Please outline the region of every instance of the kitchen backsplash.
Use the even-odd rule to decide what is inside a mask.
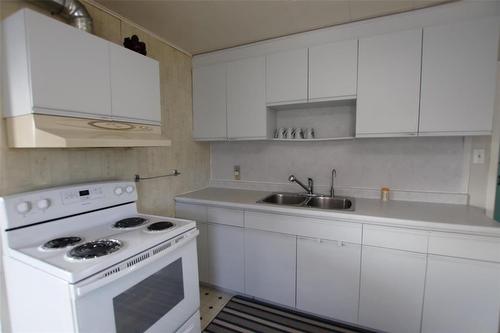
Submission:
[[[340,194],[374,198],[378,197],[380,187],[387,186],[391,188],[393,199],[455,203],[467,203],[468,162],[464,137],[448,137],[426,138],[383,138],[379,139],[313,142],[247,142],[213,143],[211,147],[211,185],[252,189],[301,191],[298,186],[287,182],[288,175],[293,174],[304,181],[309,177],[313,178],[318,192],[329,192],[331,168],[337,169],[336,192]],[[233,165],[239,165],[241,169],[241,181],[233,181]]]

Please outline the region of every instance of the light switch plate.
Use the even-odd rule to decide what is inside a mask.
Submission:
[[[473,164],[484,164],[485,162],[485,149],[473,149],[472,156],[473,154]]]
[[[234,175],[234,179],[236,180],[240,180],[241,178],[240,170],[240,166],[238,165],[234,165],[233,171]]]

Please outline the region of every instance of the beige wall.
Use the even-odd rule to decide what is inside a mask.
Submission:
[[[132,24],[97,8],[90,4],[86,4],[94,20],[96,35],[116,43],[121,43],[124,37],[136,34],[147,44],[148,55],[160,62],[162,117],[162,128],[166,136],[172,140],[172,147],[134,148],[59,149],[9,149],[6,145],[6,134],[3,120],[0,116],[0,195],[24,191],[57,185],[108,179],[118,179],[131,180],[137,172],[142,176],[149,176],[167,173],[169,169],[176,168],[181,172],[181,176],[142,181],[138,185],[140,211],[154,214],[174,215],[174,203],[173,198],[177,194],[204,187],[209,183],[210,153],[209,145],[193,142],[191,138],[192,120],[191,56],[184,54]],[[19,9],[28,6],[40,12],[40,9],[23,1],[0,0],[0,17],[4,18]],[[0,289],[1,331],[9,332],[6,316],[3,275],[0,261]]]
[[[192,109],[191,94],[191,57],[177,50],[133,25],[97,8],[90,4],[86,4],[94,20],[96,35],[116,43],[121,43],[124,37],[136,34],[147,44],[148,56],[160,61],[162,102],[162,127],[166,136],[172,140],[172,147],[133,148],[65,149],[7,149],[3,120],[0,126],[0,195],[57,185],[107,179],[132,179],[136,173],[146,176],[168,173],[169,169],[176,168],[182,173],[179,177],[162,178],[139,183],[140,209],[145,212],[170,215],[174,213],[174,203],[173,198],[176,194],[204,187],[208,184],[210,163],[209,148],[207,144],[193,142],[191,138]],[[1,13],[3,18],[23,7],[38,8],[23,1],[8,1],[1,1]]]

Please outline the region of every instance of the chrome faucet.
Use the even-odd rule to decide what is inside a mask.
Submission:
[[[334,180],[336,177],[336,169],[332,169],[331,174],[331,181],[330,196],[333,197],[334,197]]]
[[[290,183],[291,182],[294,182],[306,190],[307,194],[313,195],[311,194],[315,193],[313,191],[313,180],[312,178],[308,178],[308,186],[306,186],[293,175],[290,175],[288,179]]]

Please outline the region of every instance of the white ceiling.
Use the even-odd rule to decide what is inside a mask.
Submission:
[[[197,54],[262,40],[368,18],[426,7],[442,3],[448,0],[200,0],[96,0],[97,2],[144,27],[177,46],[193,54]]]

